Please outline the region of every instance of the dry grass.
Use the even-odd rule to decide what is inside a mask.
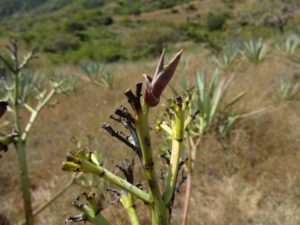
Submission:
[[[228,94],[229,98],[243,90],[248,93],[236,110],[240,113],[245,113],[267,107],[269,110],[251,117],[242,118],[236,125],[232,132],[226,149],[216,138],[214,134],[207,135],[198,149],[195,175],[193,181],[192,198],[189,225],[198,225],[202,224],[211,225],[246,225],[254,224],[275,225],[280,224],[295,225],[300,223],[300,168],[299,137],[300,133],[299,120],[300,111],[299,100],[286,102],[280,100],[276,97],[275,84],[276,79],[284,73],[288,74],[295,73],[300,69],[292,64],[282,55],[274,51],[261,64],[254,66],[243,59],[235,69],[236,78]],[[131,151],[121,145],[100,129],[103,122],[109,120],[109,116],[118,105],[127,103],[122,93],[127,88],[133,85],[133,81],[142,80],[141,73],[151,73],[151,68],[155,62],[143,63],[123,63],[112,66],[116,75],[117,87],[113,90],[98,87],[79,80],[75,92],[68,96],[61,96],[55,105],[46,109],[38,120],[32,132],[28,146],[28,157],[30,164],[30,172],[32,183],[34,207],[38,206],[47,199],[67,181],[70,175],[61,171],[60,167],[66,153],[73,146],[70,140],[73,135],[87,144],[87,134],[95,137],[93,147],[101,152],[106,164],[111,170],[116,171],[115,166],[125,156],[131,155]],[[0,189],[1,213],[6,215],[13,223],[22,218],[22,209],[21,194],[17,172],[16,155],[13,148],[1,158]],[[62,224],[66,216],[77,212],[69,205],[81,188],[73,186],[64,195],[49,208],[37,217],[38,224]],[[208,53],[200,48],[184,52],[183,58],[187,65],[179,69],[179,74],[183,73],[192,81],[197,70],[213,71],[213,66],[208,61]],[[104,211],[115,224],[129,224],[121,207],[108,204],[109,200],[100,200],[107,207]],[[173,221],[175,225],[179,222],[183,198],[182,193],[177,201]],[[66,74],[76,74],[75,67],[66,67],[56,69]],[[170,90],[164,97],[172,95]],[[145,219],[142,224],[150,224]],[[102,195],[107,196],[103,191]]]

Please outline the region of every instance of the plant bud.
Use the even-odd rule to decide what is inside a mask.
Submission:
[[[163,51],[158,64],[154,75],[153,78],[147,75],[144,75],[145,79],[146,87],[144,98],[145,103],[150,107],[152,107],[156,106],[159,102],[160,97],[163,91],[171,79],[174,74],[181,57],[182,51],[181,49],[178,53],[176,53],[170,61],[168,65],[164,66],[164,51]]]

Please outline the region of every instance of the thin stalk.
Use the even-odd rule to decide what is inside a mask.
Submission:
[[[34,217],[33,219],[33,214],[31,198],[30,183],[28,173],[28,169],[25,150],[26,142],[20,139],[17,142],[16,147],[19,165],[20,175],[22,187],[22,191],[24,206],[25,211],[26,225],[33,225]]]
[[[89,221],[96,225],[112,225],[101,215],[100,211],[99,213],[95,215],[95,213],[94,209],[86,206],[82,206],[84,207],[81,207],[82,212],[84,212],[84,214],[88,217],[87,220],[88,221]]]
[[[35,217],[45,209],[51,204],[60,196],[74,183],[74,180],[78,177],[72,177],[60,190],[51,197],[51,199],[50,199],[38,208],[37,209],[33,211],[33,216]],[[21,225],[25,225],[26,222],[24,221],[20,223]]]
[[[33,216],[36,216],[49,206],[51,204],[60,196],[74,183],[74,178],[71,178],[62,188],[51,197],[51,199],[50,199],[38,208],[33,212]]]
[[[176,185],[178,173],[179,166],[179,162],[181,153],[183,139],[184,129],[184,113],[181,107],[178,107],[178,112],[176,112],[175,117],[175,125],[173,128],[174,132],[173,130],[172,148],[170,161],[170,165],[164,194],[164,201],[166,205],[169,205],[172,199]]]
[[[83,168],[83,171],[88,172],[100,177],[121,188],[131,193],[138,198],[145,202],[150,204],[152,201],[152,199],[150,195],[134,185],[122,178],[116,175],[110,171],[103,167],[99,165],[96,165],[88,161],[84,160],[82,160],[79,165],[73,162],[64,162],[63,167],[76,169],[77,168]]]
[[[18,102],[19,96],[18,97],[19,83],[19,74],[17,73],[12,75],[14,76],[14,83],[12,97],[12,111],[14,123],[15,128],[18,132],[22,132],[20,130],[20,125],[19,110],[19,106]]]
[[[136,208],[134,202],[133,195],[130,193],[126,193],[121,195],[120,201],[124,207],[130,219],[131,223],[131,225],[140,225],[136,210]]]
[[[103,217],[99,212],[99,214],[95,216],[95,225],[112,225],[104,218],[106,217]]]
[[[186,225],[188,220],[189,205],[190,199],[191,190],[192,182],[192,173],[190,172],[188,172],[187,177],[186,183],[187,182],[186,186],[185,195],[184,200],[185,198],[183,209],[181,225]]]
[[[23,139],[21,140],[26,140],[29,133],[33,125],[33,124],[40,112],[47,104],[52,98],[55,94],[57,92],[53,89],[51,89],[51,90],[48,94],[43,100],[41,103],[39,103],[35,110],[31,109],[31,115],[27,124],[21,137]]]
[[[26,141],[19,138],[16,143],[15,145],[17,153],[19,167],[21,183],[22,187],[22,191],[24,206],[26,222],[26,225],[33,225],[34,222],[32,206],[31,197],[30,183],[28,173],[28,168],[27,164],[25,148],[26,146]],[[19,73],[15,73],[14,75],[13,73],[14,79],[14,86],[12,100],[12,111],[15,129],[21,134],[22,134],[20,123],[19,110],[19,105],[18,101],[19,97]]]
[[[105,179],[109,181],[117,186],[122,188],[122,189],[126,190],[142,200],[146,203],[150,203],[151,205],[151,199],[150,195],[142,190],[116,175],[112,173],[104,168],[103,169],[99,176],[101,176]]]
[[[187,163],[187,183],[185,193],[184,204],[182,216],[181,225],[186,225],[188,220],[188,215],[190,202],[191,190],[192,184],[192,180],[194,168],[194,164],[196,156],[196,151],[201,141],[201,137],[198,139],[196,143],[194,143],[193,139],[190,137],[188,137],[189,148],[188,146],[189,156],[190,156]]]
[[[152,150],[149,131],[148,120],[148,110],[149,110],[148,106],[144,105],[144,109],[143,112],[138,113],[138,117],[136,123],[136,129],[140,143],[141,148],[143,156],[143,161],[144,173],[149,189],[150,194],[153,199],[153,203],[150,203],[149,207],[153,225],[169,225],[169,214],[167,209],[164,204],[159,187],[157,177],[154,171],[154,163],[152,154]]]

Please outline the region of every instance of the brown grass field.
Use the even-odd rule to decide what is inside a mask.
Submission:
[[[212,132],[205,136],[197,152],[196,169],[193,184],[189,225],[209,224],[207,225],[263,224],[270,225],[279,224],[295,225],[300,223],[300,197],[299,137],[300,133],[299,120],[299,96],[289,101],[282,101],[277,97],[278,79],[283,76],[297,76],[300,68],[278,50],[271,50],[263,62],[255,66],[242,58],[234,68],[236,76],[227,97],[233,96],[242,91],[246,91],[246,96],[236,108],[237,113],[246,115],[239,120],[230,134],[230,141],[225,149]],[[136,81],[142,81],[141,73],[152,73],[149,68],[155,65],[155,61],[150,62],[122,63],[111,65],[116,75],[116,88],[111,90],[93,85],[79,79],[74,92],[66,96],[60,96],[54,106],[46,108],[37,121],[28,144],[28,156],[32,186],[34,207],[36,207],[51,197],[52,194],[66,183],[72,174],[61,172],[61,164],[68,150],[75,148],[70,139],[75,136],[84,143],[87,143],[87,135],[92,135],[94,139],[93,147],[100,152],[108,168],[116,172],[115,165],[132,152],[121,145],[100,129],[103,122],[109,120],[109,116],[118,105],[127,103],[122,92]],[[12,147],[1,159],[0,189],[1,213],[6,215],[13,224],[22,218],[22,205],[15,151]],[[78,185],[74,185],[47,209],[37,217],[38,224],[63,224],[65,217],[75,212],[70,203],[82,189]],[[182,56],[187,63],[179,68],[177,76],[183,73],[192,83],[197,70],[211,71],[214,67],[209,61],[209,52],[198,47],[193,51],[186,50]],[[128,224],[125,214],[117,204],[109,205],[108,193],[97,191],[101,197],[101,203],[106,207],[104,211],[115,224]],[[177,199],[172,224],[179,224],[183,199],[183,191]],[[65,66],[57,69],[67,74],[74,74],[77,70],[71,66]],[[247,114],[265,108],[262,112],[247,116]],[[170,91],[165,93],[165,98],[172,96]],[[175,79],[172,85],[177,85]],[[145,219],[144,224],[149,224]],[[227,72],[222,76],[228,76]]]
[[[281,78],[300,80],[300,65],[291,61],[287,55],[271,44],[265,59],[259,64],[253,65],[244,57],[239,57],[238,62],[229,70],[221,71],[221,77],[228,77],[230,73],[235,73],[235,78],[225,98],[227,101],[242,91],[247,93],[234,109],[241,117],[234,126],[225,144],[216,138],[215,131],[205,135],[198,149],[192,186],[192,194],[188,225],[300,225],[300,97],[299,93],[290,100],[281,100],[278,96],[279,82]],[[44,203],[70,179],[71,174],[61,171],[61,165],[67,152],[75,147],[71,140],[73,136],[84,144],[88,144],[88,135],[93,137],[92,147],[100,154],[105,164],[110,170],[117,172],[116,165],[125,157],[132,157],[133,153],[102,130],[101,127],[104,122],[110,122],[109,117],[120,104],[127,104],[123,92],[129,87],[134,87],[135,82],[142,81],[142,73],[153,74],[156,60],[151,61],[123,62],[107,65],[115,75],[115,86],[112,90],[94,85],[78,78],[75,89],[72,93],[59,96],[52,106],[45,108],[36,122],[28,142],[27,153],[31,182],[33,204],[34,208]],[[48,208],[36,217],[37,225],[53,225],[64,224],[65,217],[78,213],[70,204],[80,192],[92,190],[98,194],[99,203],[104,207],[104,213],[113,224],[118,225],[130,224],[126,214],[118,203],[112,203],[109,194],[97,187],[84,187],[74,184]],[[19,179],[16,153],[12,145],[0,160],[0,214],[5,215],[13,225],[23,219],[23,205]],[[204,70],[209,77],[215,67],[211,60],[211,52],[201,45],[189,44],[184,50],[181,63],[172,83],[174,87],[180,88],[179,76],[183,75],[194,85],[196,71]],[[177,197],[171,224],[180,224],[181,215],[184,198],[184,185],[181,192]],[[64,65],[54,69],[58,72],[71,76],[79,75],[79,69],[72,65]],[[173,97],[170,87],[165,93],[158,108],[154,110],[152,126],[155,126],[155,118],[168,97]],[[162,14],[168,15],[166,20],[180,19],[166,11],[145,14],[141,18],[147,20]],[[143,204],[139,202],[138,206],[142,225],[151,224],[145,217]],[[158,151],[160,136],[152,131],[154,150]],[[182,47],[179,43],[172,51],[172,53]],[[206,0],[199,3],[199,7],[210,2]],[[141,175],[137,172],[136,176],[141,180]],[[293,55],[300,55],[299,49]],[[88,182],[95,182],[90,176]],[[22,117],[29,116],[23,112]],[[103,183],[96,182],[99,186]],[[216,7],[222,7],[216,3]],[[41,69],[41,73],[47,69]]]

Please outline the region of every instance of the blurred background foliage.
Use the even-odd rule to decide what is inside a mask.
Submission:
[[[268,38],[277,35],[285,30],[291,30],[295,28],[300,19],[294,13],[300,6],[299,1],[293,0],[288,1],[278,0],[266,0],[264,6],[258,1],[245,1],[221,0],[213,3],[208,1],[174,0],[134,0],[129,1],[121,0],[116,1],[98,0],[26,0],[22,1],[12,0],[0,0],[0,41],[9,37],[15,37],[25,42],[28,46],[36,48],[45,55],[47,59],[55,64],[67,63],[77,63],[84,59],[97,60],[104,62],[113,62],[121,60],[137,60],[157,56],[162,48],[167,48],[175,43],[190,42],[201,43],[217,52],[221,51],[225,42],[234,37],[234,42],[249,38]]]

